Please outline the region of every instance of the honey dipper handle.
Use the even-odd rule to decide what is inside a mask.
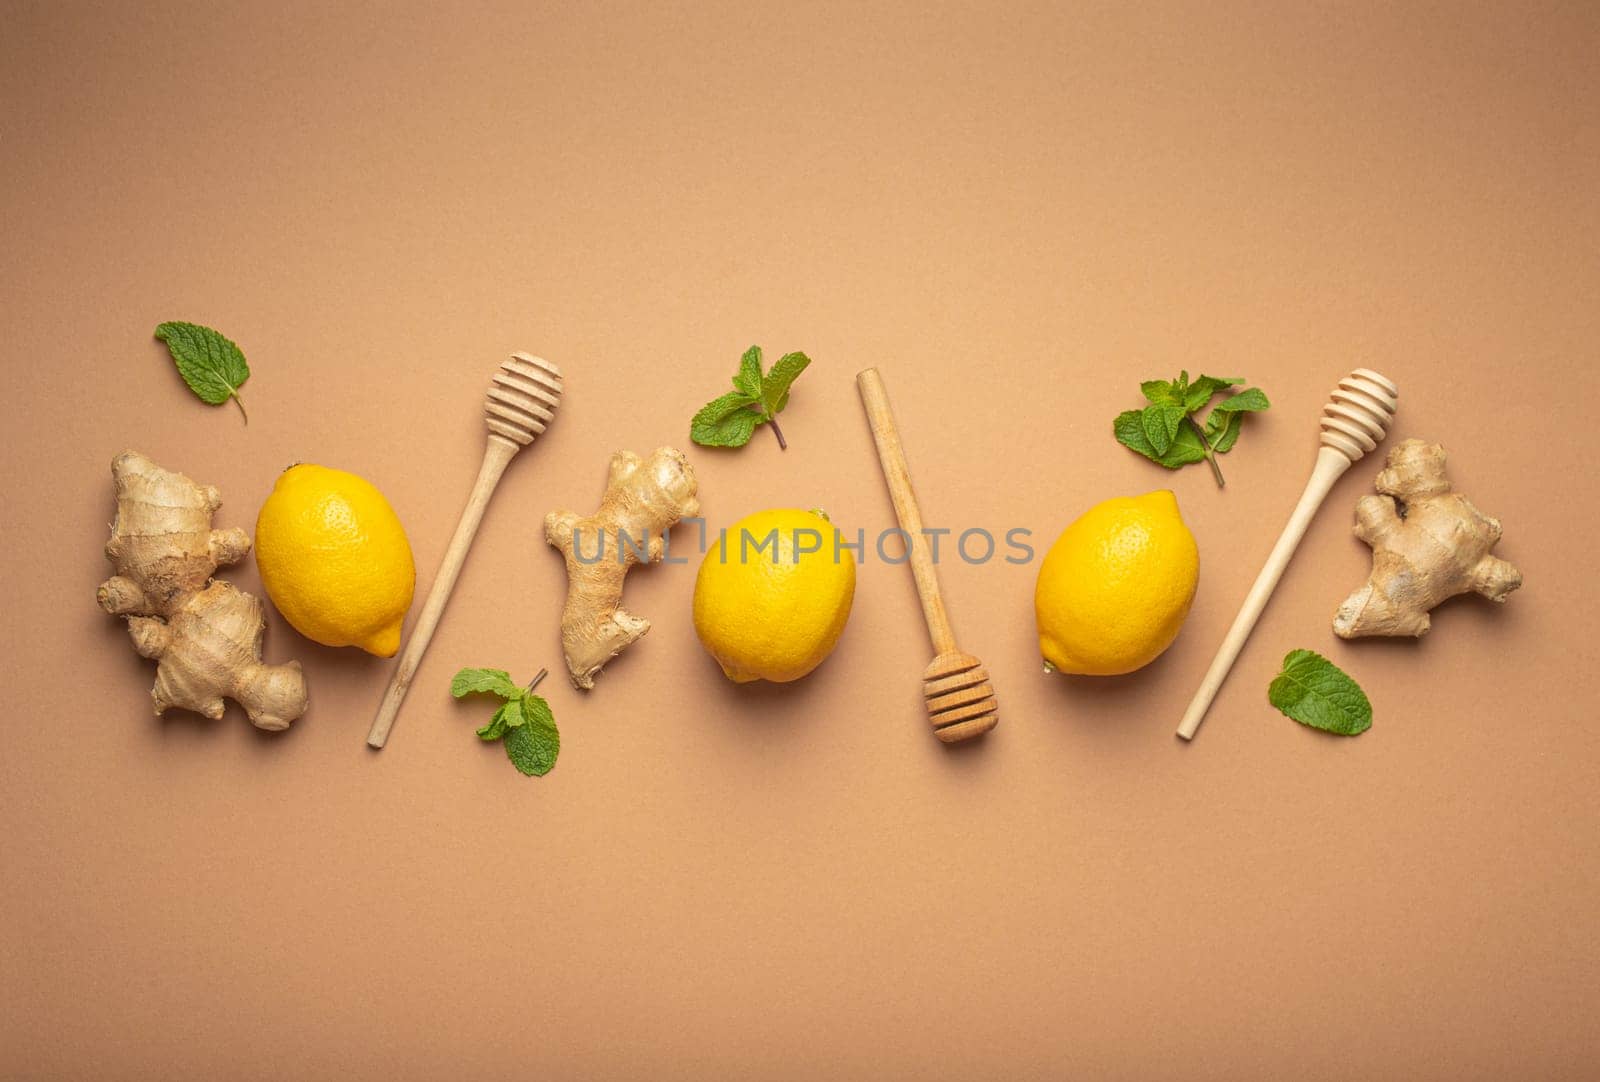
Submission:
[[[1213,700],[1246,642],[1312,520],[1334,483],[1353,463],[1349,457],[1329,447],[1322,447],[1319,452],[1313,472],[1300,499],[1241,607],[1182,719],[1177,734],[1185,740],[1192,739]]]
[[[522,448],[509,439],[490,433],[479,474],[413,630],[385,693],[367,739],[369,746],[382,749],[456,582],[492,494],[511,459]]]
[[[913,489],[908,467],[883,380],[876,368],[869,368],[857,374],[858,388],[868,419],[885,479],[900,527],[906,535],[910,562],[933,648],[938,655],[954,652],[957,648],[937,578],[935,565],[923,527],[923,523]]]

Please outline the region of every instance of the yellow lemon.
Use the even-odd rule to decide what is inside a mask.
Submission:
[[[1041,654],[1049,665],[1064,673],[1115,676],[1139,669],[1159,656],[1175,639],[1190,609],[1198,579],[1198,550],[1194,538],[1182,520],[1174,493],[1165,489],[1137,497],[1118,497],[1097,504],[1070,525],[1051,546],[1040,567],[1034,599]]]
[[[782,508],[754,513],[733,525],[710,547],[699,568],[693,602],[694,627],[702,643],[731,680],[742,683],[760,679],[778,682],[794,681],[814,670],[832,651],[850,615],[857,571],[851,550],[838,548],[839,533],[821,512]]]
[[[399,648],[402,624],[413,597],[415,574],[412,552],[398,517],[377,487],[357,475],[316,465],[300,464],[283,472],[257,517],[255,547],[263,587],[277,608],[295,629],[312,640],[330,646],[356,645],[377,656],[393,656]]]

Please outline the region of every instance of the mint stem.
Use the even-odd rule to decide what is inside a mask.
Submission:
[[[1190,415],[1185,417],[1186,422],[1195,430],[1203,449],[1204,457],[1210,466],[1219,488],[1225,488],[1225,481],[1214,453],[1214,446],[1207,438],[1204,431]]]
[[[248,415],[243,404],[242,399],[235,390],[230,395],[237,405],[244,420],[245,425],[248,425]]]
[[[536,687],[548,674],[548,670],[542,667],[536,675],[527,686],[525,691],[531,693]]]
[[[787,444],[784,436],[775,416],[769,418],[769,422],[780,446],[780,450],[786,450]]]

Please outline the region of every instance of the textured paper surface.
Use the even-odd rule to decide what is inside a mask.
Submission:
[[[1597,394],[1600,20],[1588,5],[1087,6],[710,4],[459,7],[8,3],[0,75],[5,599],[0,799],[0,1074],[15,1078],[1583,1078],[1597,1070],[1600,867],[1592,422]],[[692,638],[692,565],[633,572],[627,604],[656,625],[584,695],[547,681],[564,748],[551,776],[527,780],[471,734],[488,708],[449,700],[448,677],[461,664],[559,670],[560,562],[539,535],[547,510],[594,506],[610,452],[677,443],[751,343],[813,356],[784,417],[787,454],[764,432],[737,454],[690,450],[714,525],[770,505],[824,506],[846,528],[892,525],[852,375],[882,366],[930,525],[1033,530],[1037,550],[1098,499],[1171,485],[1203,552],[1199,596],[1175,647],[1137,677],[1052,680],[1038,670],[1030,607],[1035,565],[943,566],[956,633],[993,671],[1003,721],[982,746],[946,750],[926,732],[917,681],[928,654],[907,569],[868,561],[838,653],[792,688],[730,686]],[[362,743],[391,665],[305,642],[272,615],[267,657],[303,661],[314,705],[287,735],[147,710],[154,670],[93,602],[111,510],[108,462],[129,446],[223,490],[220,525],[249,527],[278,470],[300,459],[357,471],[385,490],[411,533],[424,593],[475,472],[487,373],[514,348],[539,352],[567,370],[570,390],[552,431],[510,469],[387,751]],[[1401,384],[1396,436],[1443,440],[1459,487],[1507,528],[1501,550],[1528,578],[1506,606],[1453,601],[1424,642],[1337,642],[1328,620],[1369,567],[1350,515],[1379,465],[1366,460],[1339,483],[1192,747],[1172,729],[1311,467],[1316,414],[1334,380],[1359,363]],[[1171,476],[1113,443],[1110,419],[1178,368],[1246,376],[1273,398],[1227,460],[1224,493],[1201,465]],[[1311,733],[1268,707],[1266,684],[1296,646],[1323,651],[1363,683],[1377,722],[1355,741]],[[250,420],[195,402],[150,333],[165,318],[211,323],[246,350]],[[258,589],[249,560],[229,578]]]

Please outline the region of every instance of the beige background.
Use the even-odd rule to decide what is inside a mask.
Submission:
[[[0,340],[4,341],[3,683],[9,695],[0,748],[0,1074],[8,1078],[867,1077],[1580,1078],[1600,1073],[1600,814],[1593,439],[1600,273],[1600,18],[1592,5],[793,6],[730,4],[536,6],[68,5],[4,3],[0,53]],[[675,443],[751,342],[815,357],[786,414],[787,454],[764,433],[736,455],[691,449],[713,523],[770,505],[823,505],[846,527],[891,524],[851,375],[883,366],[932,523],[1032,530],[1041,546],[1093,501],[1172,485],[1202,548],[1202,583],[1188,627],[1168,654],[1134,678],[1074,682],[1038,672],[1030,606],[1035,567],[946,565],[943,575],[960,638],[993,668],[1004,720],[983,746],[944,750],[920,717],[917,676],[928,655],[906,570],[869,562],[838,654],[798,686],[734,688],[722,679],[689,630],[692,567],[634,573],[628,602],[657,626],[585,696],[549,682],[565,745],[553,775],[527,780],[471,735],[485,709],[445,694],[457,666],[557,667],[562,567],[538,533],[545,511],[593,506],[611,450]],[[362,743],[389,664],[306,642],[272,616],[268,657],[303,660],[315,705],[287,735],[147,710],[153,671],[93,601],[111,509],[107,463],[129,446],[224,490],[221,524],[248,526],[281,467],[300,459],[355,470],[381,485],[408,525],[425,590],[477,464],[485,375],[513,348],[538,350],[570,374],[557,425],[508,475],[388,751]],[[1172,727],[1310,468],[1316,413],[1332,381],[1355,363],[1381,368],[1403,387],[1397,434],[1445,441],[1459,485],[1507,526],[1503,549],[1529,583],[1502,610],[1472,598],[1449,604],[1424,643],[1338,643],[1327,619],[1368,568],[1349,515],[1378,466],[1363,461],[1335,491],[1195,745],[1179,744]],[[1250,376],[1275,402],[1228,459],[1224,493],[1199,466],[1171,476],[1112,443],[1110,418],[1138,402],[1137,381],[1184,368]],[[1378,720],[1358,741],[1324,738],[1271,711],[1263,690],[1287,650],[1325,650],[1368,688]],[[223,327],[249,354],[251,423],[194,402],[149,332],[168,317]]]

